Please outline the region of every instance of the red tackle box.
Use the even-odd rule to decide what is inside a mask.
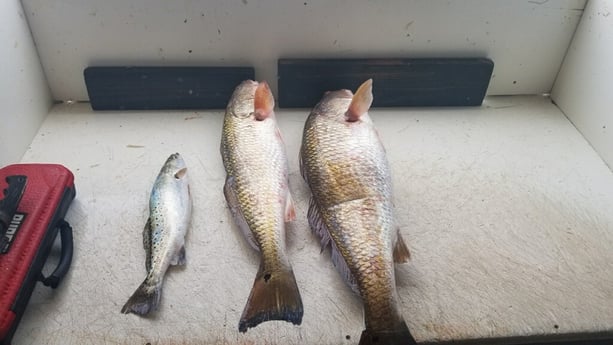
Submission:
[[[73,251],[72,227],[63,219],[76,194],[73,174],[65,167],[55,164],[15,164],[0,169],[0,242],[0,345],[9,345],[38,280],[51,288],[56,288],[70,267]],[[61,256],[58,265],[49,277],[44,277],[42,271],[59,231],[61,239]]]

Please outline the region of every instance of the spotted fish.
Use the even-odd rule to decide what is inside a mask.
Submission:
[[[391,176],[383,145],[367,112],[372,102],[372,80],[368,80],[360,86],[355,95],[349,90],[328,91],[311,112],[305,123],[300,154],[301,172],[312,193],[308,213],[309,226],[321,239],[322,246],[331,245],[333,262],[345,281],[361,298],[364,304],[365,328],[359,344],[408,344],[415,343],[401,315],[395,283],[394,262],[406,262],[409,258],[409,251],[394,224],[393,213]]]
[[[295,219],[294,205],[288,188],[288,163],[283,141],[275,120],[273,95],[266,83],[247,80],[237,86],[228,104],[223,125],[221,145],[221,154],[227,175],[224,188],[224,195],[235,221],[253,247],[260,252],[261,258],[260,265],[249,297],[239,322],[239,331],[244,332],[249,328],[270,320],[283,320],[300,325],[303,314],[303,306],[293,271],[286,253],[285,236],[285,223]]]
[[[121,312],[145,315],[157,309],[160,300],[164,275],[170,265],[184,265],[186,261],[185,248],[185,236],[190,222],[192,206],[188,183],[187,168],[183,159],[178,152],[168,158],[158,175],[152,190],[149,204],[150,214],[143,231],[143,243],[146,254],[146,265],[147,275],[144,281],[124,305]]]

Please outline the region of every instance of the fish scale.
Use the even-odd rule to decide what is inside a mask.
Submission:
[[[235,176],[236,180],[236,190],[243,214],[253,233],[258,244],[270,250],[270,256],[266,256],[265,260],[272,259],[271,255],[279,260],[276,248],[284,244],[279,238],[281,234],[274,230],[280,226],[280,221],[279,217],[282,213],[282,205],[271,205],[267,201],[276,199],[276,193],[270,193],[280,188],[275,181],[284,177],[280,169],[273,169],[282,164],[279,159],[278,148],[272,145],[260,145],[266,143],[265,139],[258,137],[257,132],[250,135],[253,125],[239,121],[234,121],[232,116],[224,126],[224,136],[227,140],[224,146],[238,148],[241,153],[235,155],[227,154],[229,163],[226,168],[228,175]],[[268,176],[277,171],[276,176],[270,176],[270,179],[261,179]],[[270,156],[270,160],[263,159]],[[272,170],[267,168],[272,165]]]

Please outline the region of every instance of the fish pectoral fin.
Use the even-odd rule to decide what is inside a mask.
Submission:
[[[151,267],[151,218],[149,217],[144,227],[142,235],[143,235],[143,246],[145,251],[146,257],[145,263],[147,272],[149,272]]]
[[[241,230],[244,236],[247,240],[250,245],[257,251],[259,251],[259,247],[248,225],[242,212],[238,198],[235,191],[235,178],[232,176],[227,176],[226,181],[224,187],[224,195],[234,220],[236,224]]]
[[[181,179],[185,177],[187,173],[187,168],[185,167],[177,171],[174,175],[175,178],[177,179]]]
[[[267,83],[264,81],[260,82],[255,91],[254,100],[254,115],[256,120],[260,121],[264,120],[269,117],[272,113],[274,108],[274,97]]]
[[[301,146],[299,156],[299,167],[301,175],[302,176],[304,181],[308,184],[308,177],[306,172],[306,168],[304,164],[304,157],[303,159],[304,153],[304,148],[305,147]]]
[[[346,120],[349,122],[355,122],[359,120],[362,115],[366,113],[369,109],[371,105],[373,100],[372,87],[372,79],[369,79],[363,83],[362,83],[354,95],[349,107],[346,113]]]
[[[352,273],[344,258],[340,252],[335,242],[331,240],[331,258],[334,265],[339,273],[347,284],[356,294],[360,295],[357,281],[355,277]]]
[[[295,207],[293,199],[290,192],[288,190],[286,198],[285,213],[285,222],[290,222],[295,221],[296,217]]]
[[[267,271],[262,260],[250,294],[240,319],[239,324],[239,332],[246,332],[249,328],[254,327],[263,322],[273,320],[283,320],[297,325],[301,325],[303,314],[303,307],[301,298],[292,268],[288,267],[283,268],[273,271]]]
[[[334,265],[344,280],[351,288],[355,293],[359,293],[357,281],[351,272],[345,260],[342,256],[336,244],[333,240],[320,212],[319,208],[313,197],[311,197],[307,216],[310,227],[315,234],[320,237],[321,251],[322,253],[329,243],[331,246],[331,258]]]
[[[331,240],[330,234],[324,222],[318,207],[313,197],[311,197],[309,203],[309,207],[307,215],[308,221],[312,232],[316,234],[320,238],[321,252],[324,250]]]
[[[185,247],[183,244],[180,249],[178,253],[174,256],[170,264],[174,266],[181,266],[186,264],[186,256]]]
[[[405,263],[409,261],[410,257],[410,252],[405,242],[404,241],[399,229],[398,228],[397,234],[396,241],[394,245],[393,252],[393,259],[395,263]]]

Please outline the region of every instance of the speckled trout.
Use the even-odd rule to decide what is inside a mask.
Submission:
[[[164,275],[170,265],[184,265],[186,261],[185,246],[185,236],[190,222],[192,206],[188,183],[187,168],[183,159],[178,153],[174,153],[168,158],[158,175],[151,192],[149,206],[150,214],[143,231],[143,243],[146,254],[146,263],[147,277],[122,308],[122,313],[132,313],[143,315],[157,309],[160,300]]]
[[[301,172],[312,193],[308,213],[310,228],[321,238],[322,248],[331,245],[333,263],[349,286],[360,296],[364,304],[365,328],[359,344],[410,344],[414,342],[400,312],[395,283],[394,262],[406,262],[409,258],[409,251],[394,224],[393,211],[391,177],[384,147],[368,114],[372,99],[372,80],[368,80],[361,85],[354,96],[350,90],[328,91],[311,112],[305,123],[300,154]]]
[[[266,83],[247,80],[237,86],[228,104],[224,119],[221,143],[221,154],[227,175],[224,188],[224,193],[227,203],[235,221],[253,248],[259,251],[261,255],[260,265],[249,297],[239,322],[239,331],[244,332],[249,328],[270,320],[283,320],[300,325],[303,314],[303,306],[292,268],[286,254],[285,235],[285,223],[295,219],[294,205],[288,188],[288,164],[284,144],[275,120],[273,95]]]

